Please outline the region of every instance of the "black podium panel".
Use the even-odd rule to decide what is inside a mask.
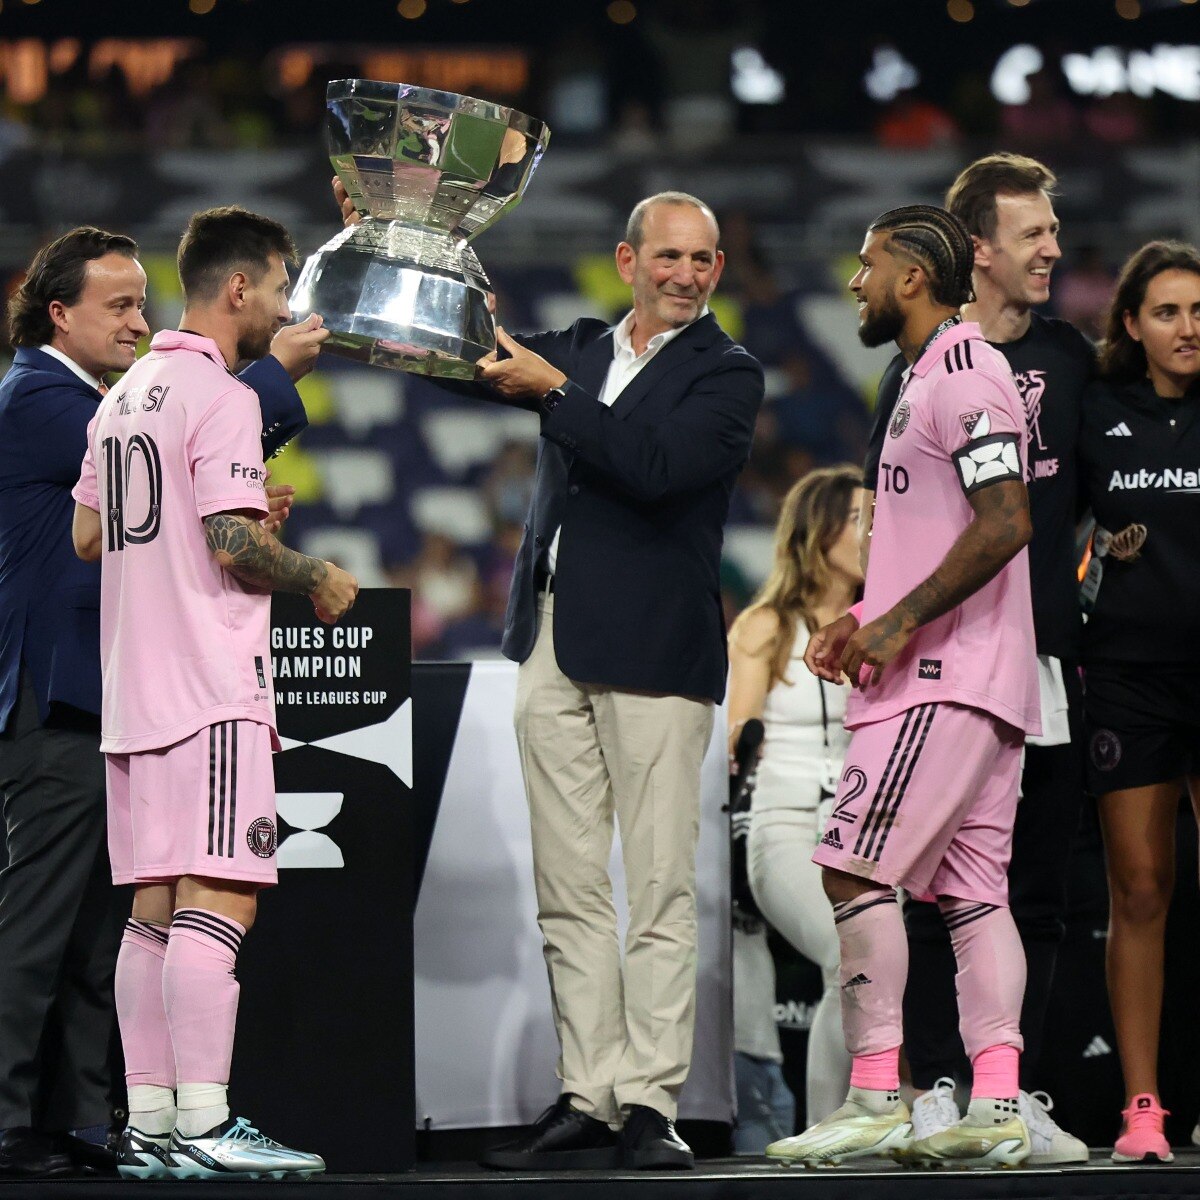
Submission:
[[[285,750],[274,759],[279,820],[279,887],[261,892],[258,919],[238,961],[241,997],[231,1092],[237,1106],[276,1137],[324,1156],[331,1171],[392,1172],[411,1169],[414,1161],[414,1069],[412,951],[413,872],[409,593],[382,589],[362,592],[347,618],[334,627],[321,625],[307,599],[277,595],[273,601],[272,660],[279,733]]]

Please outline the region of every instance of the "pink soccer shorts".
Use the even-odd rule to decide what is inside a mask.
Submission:
[[[263,723],[234,720],[207,727],[183,741],[161,749],[125,754],[106,754],[109,851],[115,884],[167,882],[188,875],[271,885],[277,882],[276,850],[278,839],[270,728]]]
[[[1007,905],[1007,876],[1020,779],[1023,733],[986,711],[951,703],[928,703],[853,730],[832,812],[812,861],[886,886],[900,886],[915,896],[949,896],[998,905]]]

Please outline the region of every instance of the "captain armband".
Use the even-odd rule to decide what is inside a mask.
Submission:
[[[972,440],[952,455],[965,495],[969,496],[982,488],[994,483],[1008,480],[1021,481],[1024,475],[1020,459],[1018,434],[1003,433]]]

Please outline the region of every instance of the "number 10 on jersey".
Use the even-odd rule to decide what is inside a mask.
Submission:
[[[131,436],[124,447],[118,437],[104,438],[102,444],[106,485],[107,511],[107,533],[105,547],[107,551],[122,551],[128,545],[146,544],[157,536],[161,522],[162,472],[160,455],[154,440],[147,435],[139,433]],[[140,511],[144,493],[145,512],[130,516],[129,509],[131,479],[145,477],[145,487],[137,489]],[[135,519],[139,522],[135,525],[129,523]]]

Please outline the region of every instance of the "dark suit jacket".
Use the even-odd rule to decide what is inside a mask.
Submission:
[[[100,398],[98,392],[57,359],[37,349],[21,348],[0,385],[0,730],[4,730],[17,695],[22,661],[30,673],[43,723],[56,705],[99,715],[101,695],[99,616],[100,564],[81,562],[74,553],[71,532],[75,504],[71,496],[86,447],[86,429]],[[263,416],[265,456],[274,452],[308,424],[303,403],[282,365],[270,356],[243,372],[242,378],[259,393]]]
[[[613,326],[583,318],[568,330],[524,337],[520,341],[560,369],[570,380],[565,398],[542,422],[535,491],[515,567],[503,645],[505,655],[522,662],[531,654],[536,634],[535,572],[542,566],[557,527],[562,529],[555,574],[554,645],[559,669],[575,681],[722,700],[728,667],[718,573],[723,534],[733,484],[749,453],[757,412],[763,397],[763,373],[759,363],[725,334],[710,313],[682,331],[645,366],[609,408],[598,401],[613,354]]]

